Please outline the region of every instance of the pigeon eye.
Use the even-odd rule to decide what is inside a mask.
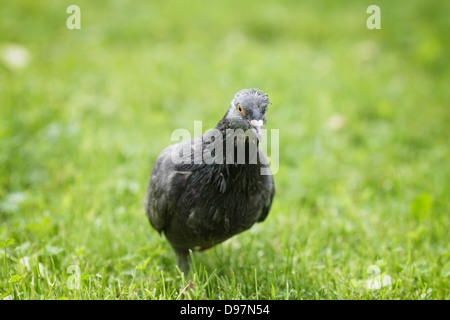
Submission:
[[[238,103],[237,108],[240,114],[241,113],[243,115],[245,115],[244,111],[241,105],[239,104]]]

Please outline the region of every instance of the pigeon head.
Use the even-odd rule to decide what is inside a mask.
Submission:
[[[245,131],[249,129],[253,130],[259,140],[261,141],[262,127],[266,122],[266,114],[270,101],[266,94],[257,89],[244,89],[238,92],[237,92],[230,104],[229,108],[225,116],[225,119],[231,129],[241,129]]]

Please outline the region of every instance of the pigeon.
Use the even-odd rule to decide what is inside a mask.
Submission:
[[[266,114],[270,101],[268,95],[257,89],[243,89],[235,94],[225,114],[214,129],[207,131],[200,136],[178,142],[165,148],[155,160],[151,173],[145,198],[146,215],[152,227],[165,236],[176,254],[177,266],[184,274],[188,274],[190,267],[190,250],[204,250],[221,243],[231,237],[248,229],[258,222],[264,221],[269,213],[275,192],[273,176],[267,158],[259,148],[259,142],[262,136],[262,127],[266,122]]]

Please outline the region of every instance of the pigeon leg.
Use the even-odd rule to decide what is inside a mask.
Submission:
[[[175,249],[176,255],[177,264],[179,268],[184,274],[186,277],[189,272],[190,265],[190,261],[189,250],[185,249],[181,250]]]

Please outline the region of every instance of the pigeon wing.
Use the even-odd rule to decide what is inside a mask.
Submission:
[[[177,170],[175,165],[172,160],[171,153],[175,148],[179,147],[179,143],[168,147],[162,151],[156,160],[153,167],[147,190],[145,204],[147,216],[152,226],[160,233],[166,229],[175,212],[177,203],[180,196],[185,189],[187,180],[191,173],[190,171],[181,171]]]
[[[270,174],[265,175],[267,178],[264,183],[267,195],[266,200],[262,209],[262,211],[258,219],[258,222],[261,222],[265,220],[269,213],[275,193],[275,189],[273,176],[269,166],[267,165],[269,164],[263,164],[262,167],[266,168]],[[263,152],[259,149],[259,156],[263,161],[263,163],[268,163],[267,159]]]

